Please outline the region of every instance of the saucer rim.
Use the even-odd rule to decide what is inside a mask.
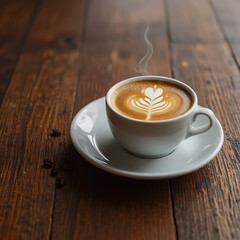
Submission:
[[[133,172],[125,170],[123,170],[107,165],[105,165],[97,161],[89,155],[85,153],[76,141],[74,136],[75,130],[74,128],[76,121],[83,111],[91,105],[95,103],[96,102],[101,102],[101,100],[104,105],[105,99],[105,97],[101,97],[92,101],[83,107],[77,112],[72,121],[70,129],[70,134],[72,142],[75,148],[81,156],[91,164],[96,167],[107,172],[118,176],[130,178],[135,179],[149,180],[168,179],[185,175],[193,172],[198,170],[203,167],[215,158],[215,157],[221,149],[224,142],[224,134],[223,129],[219,121],[215,115],[215,123],[220,133],[220,141],[213,153],[212,153],[204,159],[204,160],[197,164],[192,167],[184,168],[184,170],[180,171],[175,171],[175,173],[168,173],[164,174],[154,173],[153,174],[149,173],[145,173]]]

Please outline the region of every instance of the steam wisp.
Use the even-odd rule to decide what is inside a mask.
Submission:
[[[148,33],[150,28],[150,24],[149,21],[144,34],[144,39],[147,46],[147,51],[145,55],[139,62],[136,66],[135,69],[137,72],[143,75],[145,75],[149,74],[148,71],[148,62],[152,56],[153,54],[153,48],[151,43],[148,38]]]

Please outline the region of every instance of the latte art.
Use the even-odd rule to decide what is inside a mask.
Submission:
[[[142,112],[146,114],[146,119],[144,120],[150,120],[152,115],[162,113],[169,111],[175,107],[176,103],[174,99],[175,98],[169,98],[163,97],[163,89],[161,88],[157,88],[156,84],[153,88],[149,87],[144,90],[142,90],[145,95],[146,96],[142,98],[135,95],[136,96],[131,96],[128,100],[128,104],[133,110]]]
[[[128,83],[122,86],[115,90],[111,97],[111,102],[116,111],[128,117],[134,118],[142,120],[160,120],[172,118],[182,114],[188,110],[192,105],[190,96],[185,90],[180,87],[162,81],[152,80],[143,80],[141,81]]]

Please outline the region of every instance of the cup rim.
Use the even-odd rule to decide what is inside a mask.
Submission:
[[[111,111],[118,115],[118,116],[130,121],[135,122],[151,124],[161,123],[172,122],[177,121],[185,117],[191,113],[196,107],[198,102],[198,98],[194,90],[188,85],[179,80],[173,78],[155,75],[146,75],[142,76],[137,76],[128,78],[117,83],[112,86],[108,91],[106,95],[105,100],[107,105]],[[189,95],[190,93],[193,99],[193,103],[190,109],[183,114],[180,115],[176,117],[162,120],[144,120],[132,118],[124,115],[116,111],[112,106],[110,101],[110,97],[114,90],[123,85],[127,83],[132,82],[142,81],[143,80],[162,80],[166,82],[169,82],[174,84],[179,85],[188,91]]]

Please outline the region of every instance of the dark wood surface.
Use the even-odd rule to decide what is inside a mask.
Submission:
[[[33,1],[3,0],[0,4],[0,193],[0,239],[155,239],[240,239],[240,73],[240,28],[239,1],[233,0],[150,0],[84,0],[37,0]],[[200,104],[212,109],[222,124],[225,136],[223,148],[213,161],[198,171],[178,178],[152,181],[133,180],[112,175],[95,168],[80,156],[72,145],[69,134],[70,124],[75,114],[85,105],[95,99],[104,96],[111,85],[130,76],[140,75],[135,70],[136,65],[146,52],[146,47],[143,36],[149,20],[150,24],[149,37],[155,51],[149,63],[149,73],[174,77],[183,81],[192,86],[198,94]],[[63,188],[56,188],[56,178],[49,176],[51,170],[42,168],[43,159],[48,159],[63,167],[62,173],[66,183]],[[56,128],[62,132],[60,137],[51,137],[51,130]]]

